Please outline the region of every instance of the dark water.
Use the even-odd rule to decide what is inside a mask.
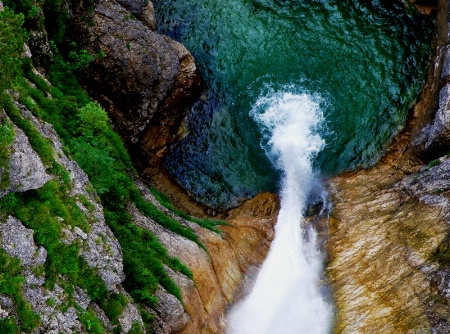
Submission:
[[[189,117],[190,134],[172,150],[165,163],[170,173],[199,200],[210,205],[225,207],[235,205],[239,199],[248,197],[265,190],[277,190],[279,176],[261,148],[261,135],[257,125],[248,114],[259,96],[269,96],[277,92],[306,93],[320,98],[325,120],[320,132],[327,145],[313,163],[323,176],[344,170],[372,164],[379,158],[389,140],[404,124],[407,112],[420,90],[430,55],[430,42],[434,23],[405,7],[402,1],[308,0],[157,0],[155,6],[160,31],[185,44],[195,57],[210,91],[206,101],[197,105]]]

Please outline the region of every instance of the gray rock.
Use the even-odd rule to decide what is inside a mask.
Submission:
[[[132,326],[136,323],[139,323],[142,330],[144,330],[144,327],[142,319],[139,311],[136,306],[132,303],[128,303],[122,313],[119,317],[119,322],[122,328],[123,333],[127,333],[131,330]]]
[[[191,318],[189,316],[185,311],[183,306],[179,300],[173,295],[168,293],[161,285],[155,294],[158,298],[158,303],[156,309],[159,315],[166,325],[170,333],[179,333],[184,329]]]
[[[437,165],[430,168],[426,166],[420,171],[409,176],[402,180],[399,186],[404,188],[409,193],[415,197],[420,197],[420,196],[437,194],[437,192],[443,192],[450,189],[450,184],[447,182],[450,177],[450,159],[443,159]]]
[[[158,165],[167,146],[178,138],[180,126],[187,112],[204,90],[204,86],[192,55],[180,44],[155,32],[155,18],[152,4],[146,0],[133,1],[129,0],[98,0],[92,16],[93,25],[87,25],[83,16],[85,12],[75,13],[75,23],[71,29],[73,36],[81,46],[94,55],[102,50],[106,57],[96,59],[81,76],[91,94],[103,105],[110,115],[116,128],[122,135],[127,143],[138,149],[143,148],[140,153],[145,159],[144,165],[149,164],[153,166]],[[136,14],[139,19],[135,19],[130,13]]]
[[[38,154],[34,151],[29,142],[28,139],[22,130],[15,126],[14,125],[15,136],[13,144],[11,148],[11,159],[9,172],[10,176],[10,183],[9,190],[15,192],[22,192],[34,189],[38,189],[52,178],[46,173],[45,168]]]
[[[11,216],[10,216],[4,224],[0,224],[1,247],[5,250],[7,254],[20,259],[23,266],[27,268],[34,267],[45,263],[47,252],[43,247],[37,247],[34,242],[33,237],[33,230],[25,228],[19,220]]]
[[[9,317],[18,317],[14,301],[8,296],[0,294],[0,320],[3,320]]]
[[[41,318],[41,325],[38,332],[53,333],[55,334],[64,333],[70,334],[74,332],[79,333],[83,332],[83,325],[79,322],[78,317],[74,308],[70,307],[64,312],[61,311],[62,304],[67,302],[68,297],[60,286],[56,284],[52,291],[48,290],[43,287],[26,285],[24,288],[24,297],[31,305],[33,310],[39,314]],[[50,299],[53,302],[49,302]]]
[[[150,0],[117,0],[118,3],[125,8],[134,15],[138,17],[139,17],[144,9],[147,5],[149,1]]]
[[[123,271],[122,254],[120,245],[110,229],[106,224],[103,213],[103,208],[99,202],[98,198],[94,192],[87,190],[92,187],[86,174],[78,165],[77,163],[66,156],[63,150],[63,146],[57,134],[52,125],[40,121],[33,115],[22,105],[17,103],[16,105],[21,109],[22,113],[51,144],[55,152],[55,160],[60,164],[66,168],[70,175],[72,185],[71,196],[83,196],[89,201],[93,208],[91,212],[78,201],[78,206],[86,215],[91,225],[91,230],[87,233],[76,227],[72,229],[63,228],[63,232],[65,237],[62,241],[67,244],[71,244],[79,241],[81,246],[81,254],[89,266],[98,270],[100,276],[107,286],[108,290],[116,290],[116,285],[120,284],[125,278]]]
[[[66,333],[81,332],[82,326],[78,319],[74,308],[70,308],[65,312],[60,311],[59,307],[63,302],[67,302],[67,297],[64,291],[60,286],[56,285],[53,291],[49,291],[43,287],[45,281],[45,277],[37,277],[33,271],[34,268],[45,263],[47,253],[43,247],[37,247],[34,242],[33,237],[33,231],[24,227],[22,223],[17,219],[10,216],[5,223],[0,224],[1,247],[5,250],[8,255],[20,259],[23,267],[22,274],[24,275],[26,283],[23,288],[23,295],[34,311],[40,315],[42,324],[40,328],[44,328],[46,333]],[[1,299],[0,304],[4,306],[9,305],[7,299],[3,298],[3,304]],[[12,309],[10,306],[6,312],[10,313]],[[50,299],[54,300],[53,303],[46,302]],[[6,314],[0,311],[0,316]]]
[[[90,303],[90,298],[86,292],[82,289],[78,287],[77,286],[74,290],[74,294],[73,297],[75,301],[82,309],[86,310],[88,307]]]

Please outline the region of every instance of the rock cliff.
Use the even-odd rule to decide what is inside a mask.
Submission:
[[[24,301],[39,318],[39,323],[33,332],[58,333],[89,333],[93,332],[83,317],[87,312],[101,323],[104,332],[111,333],[119,328],[124,334],[134,330],[145,332],[144,323],[137,305],[124,286],[124,262],[121,245],[105,221],[104,209],[88,178],[79,165],[65,154],[64,147],[52,125],[38,119],[22,104],[15,102],[14,109],[20,112],[20,118],[29,121],[32,128],[50,144],[56,164],[66,170],[69,184],[64,186],[64,180],[43,162],[42,153],[34,150],[26,134],[2,111],[1,122],[9,126],[13,135],[0,175],[3,181],[5,174],[9,179],[1,189],[0,204],[7,207],[16,193],[23,193],[24,199],[43,196],[39,192],[52,191],[52,186],[63,187],[67,197],[65,201],[76,203],[80,215],[76,219],[87,222],[84,227],[78,220],[73,224],[49,210],[41,219],[53,219],[60,232],[57,247],[74,246],[87,265],[103,282],[111,294],[124,296],[127,305],[115,316],[120,326],[110,324],[111,318],[89,295],[90,291],[84,286],[79,286],[61,272],[56,278],[56,282],[50,282],[48,271],[53,269],[53,258],[48,256],[48,243],[39,234],[45,233],[27,220],[22,221],[12,215],[0,214],[0,251],[11,258],[20,260],[18,274],[25,279],[20,285]],[[125,203],[133,224],[152,233],[166,248],[169,256],[180,260],[187,265],[192,273],[191,278],[166,266],[164,270],[179,287],[182,295],[182,302],[160,285],[155,293],[156,305],[144,306],[154,319],[149,323],[145,323],[154,333],[225,333],[225,310],[243,293],[243,284],[251,284],[257,267],[261,264],[269,248],[278,207],[278,198],[271,194],[261,194],[228,214],[227,223],[214,232],[179,216],[159,203],[144,183],[136,179],[136,184],[144,199],[156,207],[159,211],[195,232],[199,239],[197,243],[164,227],[158,222],[142,213],[131,202]],[[0,294],[0,321],[22,321],[17,309],[20,305],[8,293]],[[28,204],[32,210],[43,210],[52,205],[49,198],[42,206]],[[39,224],[48,225],[39,220]]]
[[[440,1],[437,5],[437,31],[434,45],[435,53],[427,82],[404,130],[393,142],[381,162],[371,169],[345,173],[328,181],[328,187],[333,199],[333,207],[329,223],[330,235],[328,246],[330,256],[327,271],[335,297],[337,314],[335,333],[448,333],[450,329],[448,282],[449,194],[448,182],[450,161],[446,155],[449,145],[447,109],[450,101],[448,91],[449,26],[449,1]],[[424,1],[416,4],[423,6],[436,4]]]
[[[156,21],[152,4],[149,0],[135,1],[118,1],[96,0],[92,11],[88,11],[81,5],[73,7],[73,22],[69,27],[69,33],[78,45],[91,53],[99,55],[80,76],[90,94],[98,100],[107,110],[116,128],[125,140],[139,170],[150,176],[156,174],[160,166],[160,162],[168,146],[182,135],[182,122],[188,110],[199,98],[204,86],[193,57],[183,45],[167,37],[156,32]]]
[[[261,194],[228,214],[219,227],[212,221],[202,222],[163,206],[136,174],[118,137],[110,130],[106,115],[99,105],[92,102],[72,80],[69,91],[76,96],[68,96],[62,83],[76,72],[89,90],[109,111],[114,125],[132,149],[143,151],[144,156],[137,166],[153,175],[167,145],[179,136],[181,124],[187,109],[199,95],[203,85],[192,57],[182,45],[156,33],[154,13],[150,1],[95,1],[88,10],[89,0],[74,4],[59,2],[52,8],[42,9],[37,1],[23,8],[10,1],[6,2],[18,11],[26,12],[25,24],[33,27],[35,33],[44,37],[38,42],[33,38],[31,50],[25,44],[24,61],[15,53],[15,62],[23,64],[23,70],[16,73],[16,83],[0,94],[0,302],[0,332],[61,333],[225,333],[225,311],[252,283],[256,269],[262,262],[269,248],[278,207],[278,198],[271,194]],[[38,26],[33,24],[32,9],[42,15],[58,13],[69,20],[65,36],[76,42],[75,64],[64,60],[58,50],[69,46],[49,44],[43,16]],[[0,15],[14,19],[8,28],[20,38],[21,17],[6,9],[0,1]],[[37,69],[53,60],[59,67],[48,75],[60,85],[54,88]],[[80,68],[80,54],[87,56],[89,68]],[[143,264],[140,258],[149,255],[148,262]]]

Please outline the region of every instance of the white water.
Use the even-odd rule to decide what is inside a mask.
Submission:
[[[322,258],[316,246],[316,234],[315,230],[302,231],[302,211],[308,194],[311,189],[314,178],[311,160],[325,144],[315,130],[323,118],[319,105],[314,98],[306,94],[283,93],[266,98],[260,98],[252,112],[255,119],[261,126],[267,142],[264,146],[269,157],[284,174],[281,195],[281,207],[275,230],[275,238],[272,243],[270,251],[259,273],[252,291],[243,302],[232,309],[228,318],[229,334],[324,334],[330,331],[332,315],[332,308],[319,292],[322,267]]]

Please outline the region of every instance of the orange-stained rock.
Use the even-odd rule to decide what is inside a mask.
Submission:
[[[265,258],[274,235],[274,227],[279,207],[278,196],[265,192],[246,202],[241,207],[231,211],[227,220],[229,225],[217,226],[222,235],[211,231],[177,216],[159,204],[153,196],[142,184],[138,184],[145,198],[167,214],[175,218],[180,222],[194,229],[207,252],[194,242],[169,231],[141,214],[134,206],[130,205],[129,210],[133,220],[136,224],[153,232],[168,250],[169,255],[178,258],[189,267],[193,274],[193,282],[185,276],[166,268],[169,274],[182,290],[183,301],[186,314],[180,314],[178,319],[173,319],[173,323],[178,325],[187,315],[190,319],[186,325],[179,333],[188,334],[211,333],[225,333],[226,329],[225,317],[227,309],[242,296],[243,288],[252,284],[257,269]]]
[[[330,236],[328,241],[329,261],[326,269],[334,295],[336,310],[335,333],[450,333],[450,254],[449,250],[450,184],[450,160],[446,156],[427,164],[431,160],[446,154],[445,146],[450,137],[436,126],[448,105],[440,91],[448,86],[447,77],[441,73],[448,71],[447,60],[450,56],[448,46],[448,32],[449,0],[439,0],[437,37],[434,62],[430,67],[428,79],[419,101],[413,109],[404,131],[394,139],[381,162],[371,169],[345,173],[328,181],[328,188],[331,194],[333,207],[329,222]],[[428,1],[416,1],[416,4],[424,4]]]

